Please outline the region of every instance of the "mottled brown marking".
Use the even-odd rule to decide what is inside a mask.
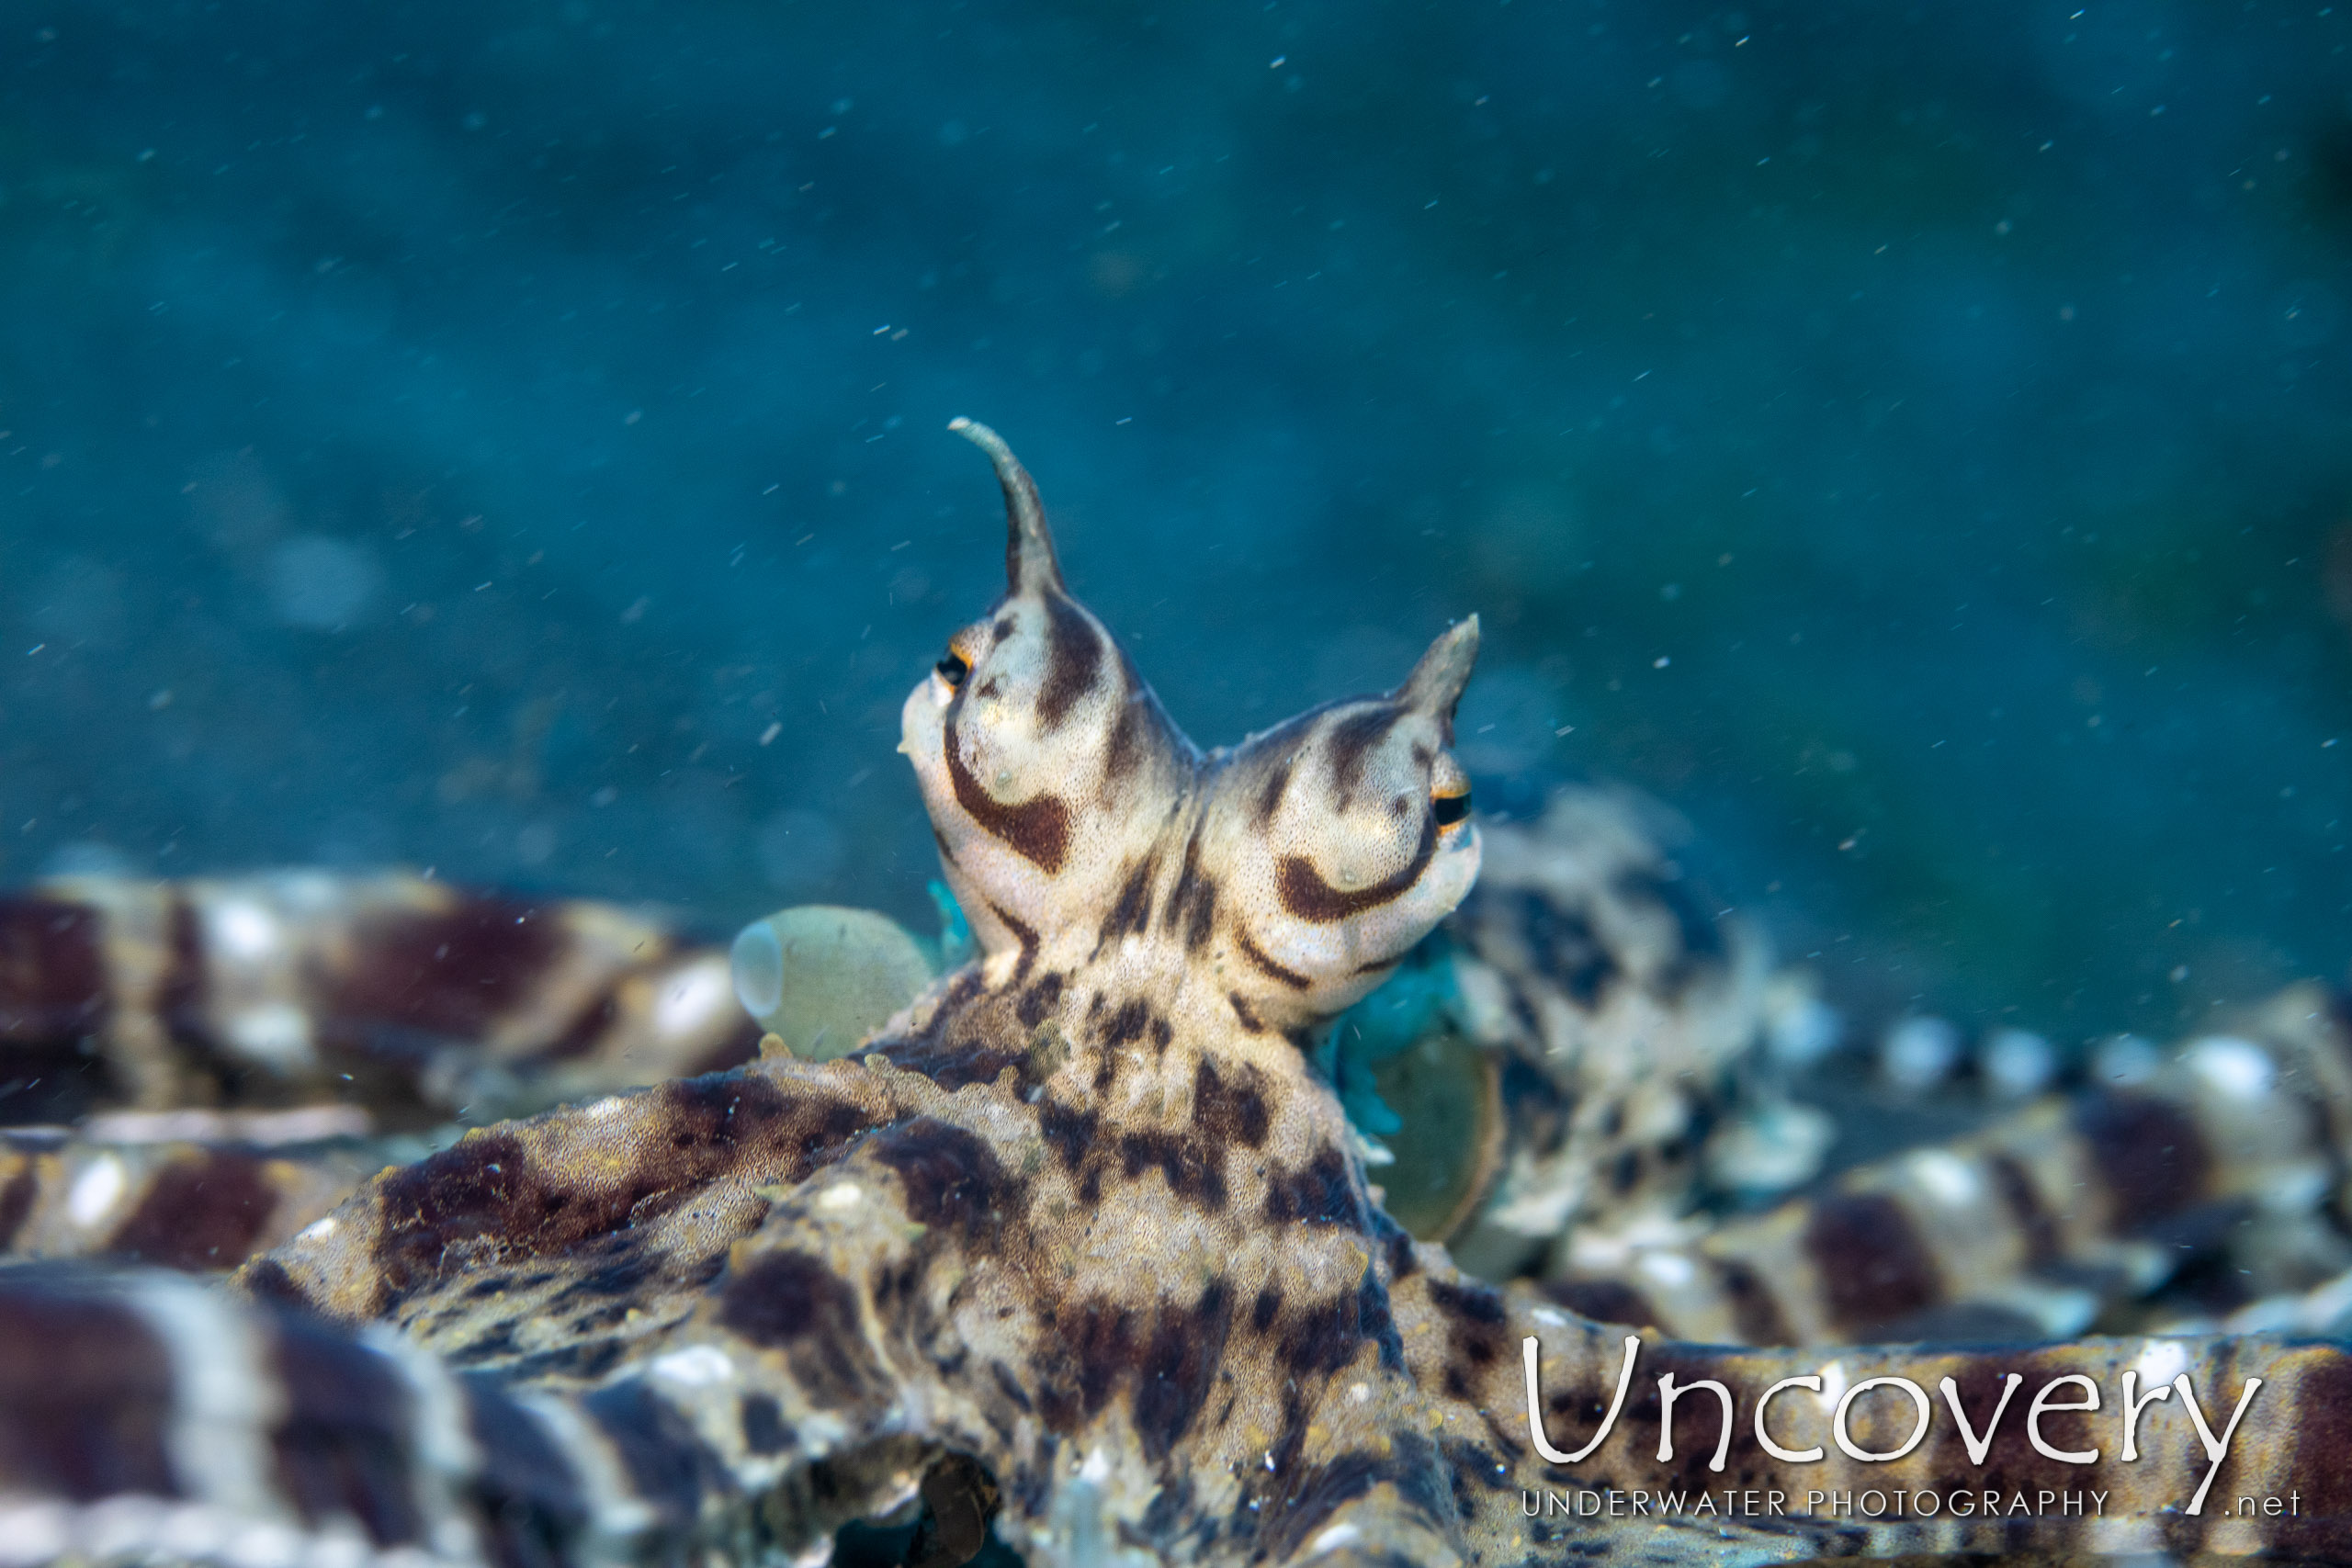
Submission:
[[[1351,1451],[1320,1465],[1279,1465],[1258,1511],[1260,1553],[1272,1561],[1288,1561],[1304,1549],[1342,1506],[1384,1483],[1392,1487],[1401,1507],[1436,1536],[1444,1537],[1453,1522],[1453,1506],[1446,1491],[1444,1464],[1432,1440],[1409,1429],[1396,1435],[1385,1452]]]
[[[660,1258],[637,1250],[610,1259],[600,1267],[587,1269],[547,1300],[547,1309],[554,1312],[578,1303],[602,1298],[623,1304],[643,1286],[659,1276],[662,1267]],[[505,1283],[495,1277],[483,1281],[483,1285],[496,1286]],[[483,1287],[478,1286],[467,1292],[469,1296]],[[577,1259],[584,1265],[588,1258]]]
[[[1139,1358],[1135,1407],[1137,1427],[1147,1456],[1156,1462],[1164,1461],[1183,1438],[1205,1403],[1223,1359],[1232,1318],[1232,1301],[1227,1282],[1213,1280],[1188,1310],[1164,1301]]]
[[[1102,1049],[1095,1051],[1095,1066],[1091,1081],[1092,1093],[1099,1099],[1105,1095],[1116,1076],[1122,1061],[1120,1054],[1114,1050]]]
[[[155,1008],[170,1040],[200,1053],[209,1053],[212,1041],[206,1015],[209,966],[198,912],[186,890],[175,889],[171,896],[167,929],[165,970],[156,989]]]
[[[1064,1308],[1056,1325],[1057,1357],[1051,1366],[1038,1368],[1042,1413],[1052,1427],[1066,1431],[1102,1411],[1122,1388],[1132,1388],[1137,1434],[1153,1461],[1165,1462],[1197,1416],[1211,1390],[1231,1325],[1232,1305],[1227,1285],[1213,1280],[1189,1307],[1163,1299],[1147,1313],[1106,1300],[1089,1298]]]
[[[324,1006],[336,1018],[449,1039],[476,1039],[528,995],[562,950],[561,926],[529,905],[470,894],[448,913],[387,916],[371,922],[356,945],[364,958],[350,968]]]
[[[2121,1092],[2105,1092],[2086,1096],[2075,1107],[2074,1125],[2089,1147],[2097,1169],[2110,1197],[2113,1223],[2126,1231],[2175,1213],[2200,1200],[2207,1189],[2211,1160],[2199,1132],[2185,1111],[2153,1097]]]
[[[878,1054],[896,1066],[929,1077],[944,1089],[954,1090],[977,1083],[991,1083],[1008,1066],[1017,1069],[1027,1064],[1026,1050],[992,1047],[978,1037],[947,1044],[932,1038],[918,1037],[887,1042],[878,1045]]]
[[[1099,928],[1093,956],[1099,957],[1108,948],[1128,935],[1141,935],[1149,930],[1152,916],[1153,884],[1159,871],[1157,854],[1146,853],[1130,865]]]
[[[988,1145],[962,1128],[928,1117],[920,1117],[877,1134],[867,1147],[874,1157],[896,1172],[903,1189],[906,1212],[916,1223],[960,1238],[968,1246],[988,1250],[1009,1215],[1020,1213],[1026,1205],[1022,1183],[1009,1175]]]
[[[1123,785],[1136,774],[1145,756],[1145,730],[1149,722],[1144,712],[1145,696],[1131,687],[1109,734],[1104,759],[1104,777],[1106,787]]]
[[[140,1201],[108,1238],[105,1250],[121,1257],[184,1270],[227,1269],[242,1264],[277,1206],[278,1196],[260,1158],[238,1150],[203,1150],[172,1162],[148,1186]]]
[[[1191,1125],[1205,1140],[1256,1149],[1263,1145],[1270,1131],[1270,1117],[1262,1089],[1262,1073],[1253,1065],[1243,1063],[1234,1068],[1236,1077],[1229,1083],[1205,1055],[1195,1068]]]
[[[1041,1131],[1046,1144],[1056,1153],[1065,1168],[1075,1171],[1080,1166],[1088,1151],[1096,1145],[1101,1134],[1100,1116],[1092,1111],[1076,1109],[1048,1098],[1040,1104]]]
[[[1270,773],[1257,798],[1255,818],[1256,825],[1262,829],[1271,823],[1279,808],[1293,771],[1295,756],[1285,756]]]
[[[2024,1166],[2011,1155],[1995,1155],[1988,1162],[1988,1172],[2008,1212],[2027,1241],[2030,1262],[2039,1267],[2057,1259],[2064,1248],[2056,1218],[2046,1210]]]
[[[0,1040],[38,1042],[68,1038],[100,1029],[108,1010],[108,990],[98,911],[39,897],[0,899]]]
[[[1655,1324],[1657,1316],[1655,1307],[1638,1292],[1620,1280],[1598,1279],[1562,1279],[1545,1282],[1545,1293],[1577,1314],[1599,1322],[1640,1327]]]
[[[1019,949],[1012,976],[1012,983],[1016,985],[1025,981],[1035,963],[1039,947],[1038,934],[1035,929],[992,902],[988,906],[992,913],[1014,937]],[[974,987],[977,991],[978,981],[975,971]],[[942,1014],[947,1010],[943,1006]]]
[[[357,1520],[378,1548],[417,1541],[424,1533],[408,1456],[413,1440],[411,1399],[390,1359],[315,1322],[289,1314],[275,1321],[271,1360],[287,1409],[269,1437],[277,1479],[305,1519],[315,1527],[345,1514]]]
[[[382,1282],[392,1303],[485,1258],[516,1259],[547,1256],[661,1216],[721,1172],[756,1161],[785,1181],[797,1181],[839,1155],[871,1122],[856,1106],[820,1096],[787,1096],[763,1077],[740,1073],[674,1081],[645,1094],[633,1113],[658,1116],[666,1135],[639,1142],[632,1161],[592,1186],[566,1172],[537,1169],[522,1137],[504,1130],[473,1133],[451,1148],[383,1176],[376,1190],[383,1222],[376,1250]]]
[[[1804,1242],[1820,1274],[1832,1314],[1842,1329],[1857,1334],[1936,1303],[1945,1293],[1937,1268],[1912,1219],[1894,1200],[1882,1193],[1835,1194],[1816,1201],[1809,1217]]]
[[[1405,709],[1385,704],[1362,710],[1334,723],[1329,731],[1326,755],[1331,772],[1336,800],[1336,810],[1346,811],[1360,784],[1370,754],[1405,716]]]
[[[680,1532],[702,1517],[708,1500],[727,1497],[735,1491],[731,1475],[683,1414],[653,1392],[645,1379],[632,1378],[616,1381],[581,1398],[581,1409],[594,1422],[621,1461],[635,1498],[651,1506],[657,1520],[670,1532]],[[803,1360],[786,1352],[797,1379],[801,1375]]]
[[[1307,977],[1283,965],[1256,944],[1246,929],[1237,924],[1233,929],[1236,944],[1246,960],[1261,972],[1291,989],[1304,991],[1309,987],[1310,982]],[[1239,998],[1234,997],[1238,1013],[1242,1011]]]
[[[1103,654],[1103,636],[1084,612],[1061,592],[1050,592],[1044,595],[1046,624],[1045,672],[1037,694],[1036,708],[1041,732],[1050,735],[1064,724],[1071,708],[1093,688],[1100,674]]]
[[[1068,853],[1071,818],[1067,805],[1057,796],[1043,793],[1015,806],[997,802],[964,763],[958,750],[956,731],[952,722],[943,728],[943,757],[956,800],[968,816],[985,830],[1051,875],[1059,873]]]
[[[1733,1258],[1712,1258],[1707,1261],[1731,1310],[1735,1327],[1744,1344],[1758,1346],[1778,1346],[1796,1343],[1778,1302],[1766,1281],[1747,1263]]]
[[[1016,1017],[1024,1028],[1035,1030],[1058,1010],[1065,986],[1065,977],[1058,971],[1040,976],[1023,991],[1015,1006]]]
[[[1285,854],[1277,864],[1276,891],[1286,911],[1309,924],[1329,924],[1350,919],[1399,898],[1417,884],[1435,853],[1436,829],[1433,818],[1424,813],[1420,839],[1412,859],[1401,870],[1378,883],[1348,892],[1331,886],[1306,857]]]
[[[1473,1491],[1474,1486],[1491,1492],[1503,1492],[1513,1487],[1509,1464],[1497,1451],[1471,1439],[1449,1437],[1439,1441],[1451,1472],[1457,1508],[1465,1517],[1475,1516],[1481,1501]],[[1490,1413],[1487,1419],[1491,1433],[1496,1420]]]
[[[1292,1380],[1307,1382],[1323,1380],[1355,1362],[1372,1337],[1365,1331],[1359,1292],[1346,1291],[1317,1300],[1286,1305],[1274,1328],[1275,1352]]]
[[[1270,1175],[1264,1213],[1272,1224],[1341,1224],[1359,1231],[1366,1226],[1364,1206],[1344,1156],[1337,1148],[1327,1145],[1304,1167]]]
[[[1227,1199],[1221,1150],[1188,1135],[1140,1130],[1121,1135],[1119,1145],[1125,1175],[1132,1181],[1147,1169],[1159,1169],[1171,1195],[1215,1213],[1224,1211]]]
[[[1428,1287],[1430,1300],[1447,1318],[1449,1337],[1443,1383],[1450,1397],[1472,1400],[1487,1370],[1502,1358],[1508,1337],[1508,1314],[1499,1292],[1479,1281],[1469,1280],[1454,1283],[1433,1280]]]
[[[39,1187],[33,1161],[28,1158],[21,1161],[0,1185],[0,1255],[6,1252],[30,1213]]]
[[[795,1380],[820,1409],[844,1406],[886,1393],[890,1380],[867,1349],[854,1290],[818,1258],[796,1250],[779,1249],[760,1254],[722,1287],[718,1313],[719,1324],[757,1346],[784,1351]]]
[[[1114,1393],[1122,1372],[1133,1364],[1136,1348],[1133,1309],[1110,1301],[1090,1298],[1067,1306],[1059,1315],[1054,1338],[1058,1353],[1054,1363],[1034,1369],[1041,1375],[1040,1409],[1050,1426],[1066,1432],[1101,1411]],[[1074,1372],[1074,1390],[1064,1378]]]
[[[182,1494],[164,1445],[175,1383],[168,1352],[139,1317],[121,1304],[21,1287],[0,1294],[0,1494],[48,1495],[83,1503],[122,1493],[176,1498]]]
[[[1181,931],[1186,952],[1195,953],[1204,949],[1214,932],[1218,890],[1215,878],[1203,871],[1199,865],[1200,843],[1197,828],[1187,843],[1178,878],[1162,918],[1163,929],[1172,933]]]
[[[1116,1047],[1135,1043],[1144,1037],[1153,1018],[1148,1002],[1141,998],[1131,998],[1120,1005],[1102,1026],[1100,1043],[1106,1047]]]
[[[2298,1517],[2265,1520],[2273,1531],[2272,1550],[2281,1557],[2335,1562],[2352,1561],[2352,1355],[2340,1345],[2302,1347],[2294,1381],[2296,1417],[2291,1428],[2292,1454],[2287,1485],[2303,1493]],[[2209,1404],[2226,1402],[2223,1409],[2234,1408],[2235,1392],[2227,1383],[2222,1395],[2206,1394]],[[2224,1490],[2218,1479],[2208,1509]],[[2227,1418],[2224,1412],[2212,1413],[2217,1426]],[[2271,1393],[2267,1390],[2256,1395],[2257,1401]],[[2256,1418],[2249,1410],[2247,1426]]]

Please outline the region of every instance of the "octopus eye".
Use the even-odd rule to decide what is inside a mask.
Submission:
[[[1432,796],[1432,807],[1435,822],[1441,828],[1449,827],[1464,819],[1469,814],[1472,805],[1471,791],[1466,786],[1458,794],[1442,794]]]
[[[958,690],[969,672],[970,666],[962,657],[951,651],[935,664],[936,672],[944,681],[951,690]]]

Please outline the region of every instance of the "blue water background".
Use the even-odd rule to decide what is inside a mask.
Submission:
[[[1849,997],[2080,1037],[2126,1025],[2159,1032],[2301,973],[2342,976],[2352,944],[2346,860],[2352,605],[2352,11],[2262,4],[36,4],[0,0],[0,869],[184,874],[290,862],[429,863],[446,877],[671,902],[719,928],[791,900],[865,902],[927,925],[931,843],[895,740],[902,694],[999,586],[999,502],[978,456],[942,430],[959,412],[1004,430],[1044,483],[1071,579],[1204,744],[1396,677],[1447,619],[1478,610],[1489,638],[1462,738],[1489,809],[1525,810],[1558,777],[1629,780],[1688,816],[1716,885]]]

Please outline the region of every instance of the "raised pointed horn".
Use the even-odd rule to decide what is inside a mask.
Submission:
[[[1392,694],[1394,700],[1408,707],[1435,715],[1450,728],[1453,711],[1475,665],[1480,639],[1479,621],[1475,613],[1439,636],[1420,659],[1405,682]]]
[[[947,426],[984,450],[993,464],[1005,498],[1008,522],[1007,563],[1008,591],[1016,593],[1062,590],[1062,581],[1053,543],[1035,483],[1001,437],[987,425],[958,415]]]

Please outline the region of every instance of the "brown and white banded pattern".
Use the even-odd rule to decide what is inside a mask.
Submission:
[[[387,1163],[363,1144],[340,1142],[284,1150],[237,1139],[126,1140],[101,1130],[74,1135],[62,1129],[0,1131],[0,1258],[107,1258],[195,1271],[232,1269],[257,1250],[282,1243],[345,1201],[360,1181]]]
[[[2352,1034],[2335,995],[2302,985],[2247,1016],[2234,1032],[2194,1036],[2131,1085],[2094,1084],[2004,1115],[1977,1134],[1849,1171],[1827,1190],[1757,1217],[1720,1223],[1690,1245],[1631,1248],[1607,1258],[1564,1249],[1549,1286],[1555,1298],[1602,1319],[1657,1325],[1676,1337],[1725,1343],[1815,1344],[1929,1337],[2056,1338],[2084,1331],[2196,1262],[2219,1274],[2236,1300],[2305,1289],[2352,1266],[2352,1243],[2338,1220],[2352,1097]]]
[[[445,1563],[522,1568],[645,1557],[690,1533],[672,1497],[640,1491],[629,1461],[639,1441],[626,1412],[556,1392],[507,1392],[493,1380],[459,1372],[383,1328],[347,1332],[299,1311],[240,1301],[164,1271],[101,1274],[49,1269],[0,1273],[0,1564],[156,1561],[252,1568],[336,1563],[415,1568]]]
[[[758,1039],[732,998],[724,956],[657,919],[590,900],[528,901],[465,891],[419,875],[288,872],[167,884],[98,877],[61,880],[0,901],[0,1124],[66,1122],[107,1110],[296,1106],[339,1100],[367,1105],[391,1126],[427,1125],[468,1106],[490,1115],[749,1059]]]
[[[734,1001],[723,953],[649,915],[582,899],[533,902],[474,893],[412,874],[339,875],[304,871],[162,884],[95,876],[51,883],[0,901],[0,1258],[111,1258],[195,1269],[228,1269],[326,1213],[374,1169],[421,1152],[405,1134],[464,1116],[478,1120],[741,1061],[753,1055],[758,1035]]]

